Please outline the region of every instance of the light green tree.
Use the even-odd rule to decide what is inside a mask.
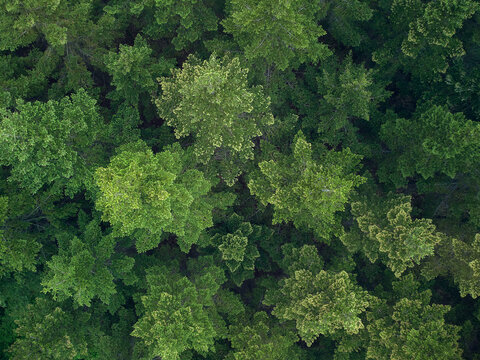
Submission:
[[[108,167],[97,169],[95,177],[100,193],[96,201],[96,207],[103,213],[102,218],[113,225],[115,233],[119,236],[133,235],[136,239],[137,250],[143,252],[156,247],[161,240],[164,232],[172,233],[178,236],[177,242],[183,251],[188,252],[192,244],[196,242],[201,231],[213,225],[212,218],[212,211],[215,207],[222,208],[234,201],[231,196],[220,194],[209,194],[213,184],[199,171],[187,168],[188,154],[177,144],[155,155],[142,141],[122,146],[120,153],[112,158]]]
[[[269,109],[269,99],[263,95],[261,86],[249,87],[247,80],[247,69],[241,68],[239,58],[226,58],[220,59],[213,55],[208,60],[202,62],[190,56],[181,69],[174,69],[171,78],[161,78],[162,97],[156,101],[160,116],[165,119],[168,125],[173,127],[177,138],[193,135],[194,141],[193,149],[198,162],[215,166],[216,161],[220,161],[220,174],[228,184],[232,185],[247,160],[253,159],[253,138],[260,136],[264,127],[273,124],[274,119]]]
[[[293,360],[300,359],[301,349],[293,345],[299,340],[292,329],[280,326],[265,312],[257,312],[249,320],[247,316],[237,320],[234,324],[229,327],[229,337],[233,350],[226,359],[231,360],[248,360],[253,359],[276,360],[282,360],[287,358]]]
[[[288,277],[281,280],[277,289],[268,289],[263,304],[275,307],[271,313],[283,321],[291,320],[295,322],[297,331],[301,339],[310,347],[320,334],[326,335],[333,334],[338,331],[345,331],[350,334],[358,333],[364,326],[360,317],[369,305],[372,297],[367,292],[353,282],[345,271],[335,272],[322,270],[322,260],[313,246],[306,245],[299,249],[292,248],[290,244],[284,246],[285,259],[288,264]]]
[[[390,305],[384,301],[380,302],[367,313],[369,324],[367,328],[368,332],[367,359],[384,360],[391,359],[406,360],[410,359],[427,360],[441,359],[452,360],[462,359],[461,350],[458,343],[460,327],[445,323],[444,316],[450,310],[450,306],[435,304],[430,305],[431,291],[427,290],[422,292],[418,292],[419,284],[411,275],[393,283],[393,293],[389,295],[392,299]]]
[[[139,313],[139,319],[134,326],[133,336],[142,339],[136,347],[136,353],[140,359],[148,360],[158,356],[166,360],[178,360],[183,352],[190,349],[205,354],[213,348],[214,340],[217,336],[214,318],[208,308],[213,306],[213,297],[225,279],[222,271],[207,260],[196,264],[192,264],[195,276],[190,279],[167,267],[153,267],[147,270],[147,293],[141,296],[141,305]]]

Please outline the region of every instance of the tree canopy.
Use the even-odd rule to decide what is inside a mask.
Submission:
[[[461,360],[480,360],[480,1],[467,0],[0,0],[0,360]]]

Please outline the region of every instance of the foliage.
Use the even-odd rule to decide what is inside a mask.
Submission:
[[[392,307],[386,307],[384,303],[380,303],[368,316],[371,322],[368,326],[369,340],[367,351],[367,358],[376,359],[406,359],[461,359],[461,351],[457,346],[459,327],[451,325],[445,323],[444,315],[450,310],[449,306],[435,304],[429,305],[431,294],[428,290],[420,294],[417,289],[418,285],[411,276],[403,279],[399,282],[394,284],[394,291],[398,297]]]
[[[118,97],[124,99],[130,104],[138,104],[141,95],[153,96],[156,89],[156,84],[155,80],[156,76],[166,73],[170,65],[166,60],[162,59],[157,62],[152,56],[152,50],[141,36],[137,36],[133,46],[124,45],[120,45],[118,53],[111,52],[106,55],[105,62],[108,70],[112,77],[112,85],[116,87],[116,92],[113,97]]]
[[[289,277],[280,281],[280,289],[268,291],[264,301],[265,305],[275,305],[272,314],[283,320],[294,320],[299,335],[310,347],[320,334],[327,335],[342,329],[349,333],[356,333],[364,327],[359,315],[363,313],[369,304],[370,295],[360,287],[352,282],[347,273],[343,271],[338,273],[322,270],[317,271],[301,266],[305,263],[291,265]],[[293,252],[307,253],[314,259],[310,260],[319,263],[318,254],[313,253],[310,248],[304,248]]]
[[[290,330],[276,325],[268,315],[264,311],[253,314],[253,318],[250,322],[246,321],[238,322],[234,325],[230,326],[229,330],[231,335],[230,340],[234,350],[229,358],[233,360],[263,359],[268,360],[285,359],[286,356],[290,359],[298,359],[300,351],[293,345],[297,340],[297,336]]]
[[[397,172],[390,175],[390,179],[398,186],[405,184],[404,179],[419,174],[425,179],[432,177],[437,173],[442,173],[452,178],[459,172],[475,166],[479,163],[477,145],[474,139],[479,135],[480,127],[476,123],[466,119],[462,113],[451,114],[446,107],[433,106],[419,113],[412,122],[405,119],[389,119],[382,127],[381,136],[391,150],[393,156],[387,157],[386,162],[398,162]],[[382,179],[388,179],[384,174],[393,173],[387,164],[382,171]]]
[[[211,304],[211,298],[215,293],[221,283],[212,278],[207,269],[205,276],[200,276],[193,282],[186,277],[176,273],[172,273],[172,269],[164,267],[154,267],[147,270],[147,294],[141,297],[143,310],[138,321],[134,326],[133,336],[140,338],[145,349],[139,349],[140,359],[150,359],[159,355],[166,360],[173,360],[180,359],[180,354],[186,350],[191,349],[205,353],[213,346],[213,340],[216,336],[214,325],[207,309]]]
[[[229,203],[228,197],[216,196],[207,196],[212,186],[211,182],[204,178],[203,174],[195,169],[187,169],[188,156],[178,144],[155,155],[142,141],[125,145],[120,153],[112,158],[107,168],[98,168],[95,177],[101,193],[96,202],[97,209],[103,212],[102,219],[110,222],[119,236],[135,235],[138,252],[143,252],[156,247],[160,241],[163,232],[177,234],[179,245],[186,253],[197,240],[201,231],[213,225],[212,220],[212,211],[214,207],[222,208]]]
[[[292,155],[286,156],[280,153],[274,153],[273,159],[259,162],[259,171],[253,172],[248,185],[252,194],[257,196],[264,205],[272,204],[274,208],[273,224],[291,221],[301,229],[312,229],[316,235],[327,240],[332,233],[338,235],[340,231],[339,218],[337,212],[344,210],[344,206],[354,188],[363,182],[363,178],[349,172],[358,164],[359,157],[351,153],[348,149],[341,152],[329,151],[324,151],[320,160],[316,160],[313,156],[312,146],[307,141],[303,133],[299,132],[296,136],[292,145]]]
[[[473,0],[33,0],[0,0],[0,360],[25,359],[264,360],[479,359],[480,317],[480,147],[480,2]]]
[[[342,241],[352,252],[361,251],[374,263],[378,258],[387,265],[398,277],[408,268],[420,263],[422,259],[434,253],[434,246],[444,240],[444,235],[438,232],[430,219],[412,219],[411,215],[412,209],[410,197],[390,194],[386,199],[376,198],[351,203],[352,213],[358,225],[342,237]]]
[[[96,101],[89,96],[84,90],[80,90],[76,93],[59,101],[50,101],[46,103],[21,101],[17,104],[16,111],[3,110],[1,114],[3,119],[0,125],[0,135],[3,139],[0,145],[0,163],[5,166],[11,166],[11,172],[9,180],[17,182],[21,187],[34,194],[46,185],[52,185],[58,192],[64,188],[67,194],[72,195],[82,188],[91,186],[90,167],[96,163],[94,155],[92,151],[97,133],[102,130],[102,120],[96,110]]]
[[[90,314],[79,312],[74,314],[61,308],[51,301],[44,298],[37,298],[34,304],[29,305],[23,317],[17,321],[18,327],[16,331],[19,337],[10,349],[14,359],[23,359],[32,356],[39,358],[50,359],[74,359],[78,356],[84,356],[88,354],[87,336],[85,324],[88,320]]]
[[[430,279],[442,275],[446,275],[450,273],[453,277],[454,281],[458,284],[460,295],[463,297],[469,295],[473,298],[480,296],[480,289],[478,281],[480,274],[480,235],[476,234],[473,241],[464,241],[454,238],[448,238],[437,250],[437,256],[431,259],[427,262],[422,270],[422,274]]]
[[[190,44],[200,39],[205,32],[216,31],[218,20],[212,6],[211,1],[185,0],[178,1],[164,0],[137,0],[128,4],[129,12],[134,16],[141,19],[142,31],[148,36],[155,39],[166,37],[173,39],[171,41],[177,50],[181,50],[185,48]]]
[[[265,0],[257,1],[249,0],[245,1],[235,0],[229,0],[229,15],[222,23],[227,33],[231,33],[244,51],[246,57],[250,60],[260,59],[268,65],[274,64],[281,70],[291,67],[296,67],[300,64],[308,61],[316,63],[330,55],[327,45],[319,43],[318,38],[326,34],[323,28],[316,23],[316,13],[322,9],[321,1],[306,2],[297,0],[279,1],[271,1]]]
[[[174,69],[171,78],[162,78],[161,83],[163,94],[156,102],[160,115],[166,120],[168,125],[175,128],[175,137],[180,138],[193,135],[195,142],[193,146],[197,161],[203,164],[209,163],[213,158],[226,162],[225,168],[228,172],[222,175],[230,186],[241,171],[237,164],[253,158],[253,145],[252,138],[260,136],[264,127],[273,123],[273,117],[269,111],[269,99],[263,96],[261,87],[249,87],[247,81],[247,74],[248,70],[241,67],[238,58],[229,59],[227,58],[219,59],[213,54],[208,61],[200,62],[191,56],[183,65],[182,69]]]
[[[255,263],[260,255],[256,244],[264,235],[260,226],[252,224],[248,222],[242,222],[242,218],[238,215],[234,213],[224,222],[225,231],[217,231],[208,240],[208,244],[216,248],[216,255],[223,264],[234,283],[239,287],[246,279],[254,278]]]
[[[45,292],[51,292],[54,298],[60,300],[72,297],[79,306],[90,306],[93,298],[98,297],[102,302],[109,304],[113,295],[117,293],[114,279],[121,279],[130,286],[136,279],[130,272],[134,264],[134,259],[121,254],[113,254],[116,241],[112,236],[103,236],[97,219],[92,221],[82,226],[82,240],[75,236],[70,238],[71,234],[61,234],[57,240],[59,244],[59,254],[52,256],[51,260],[47,262],[48,269],[43,284]]]

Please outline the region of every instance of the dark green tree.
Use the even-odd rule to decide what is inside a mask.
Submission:
[[[342,237],[342,242],[353,252],[361,251],[370,261],[374,262],[378,259],[385,263],[398,277],[407,269],[419,264],[423,258],[433,254],[435,245],[445,240],[446,236],[438,232],[430,219],[412,219],[411,213],[412,211],[411,200],[409,196],[389,194],[384,200],[376,195],[369,199],[365,198],[352,203],[352,212],[357,225]]]
[[[204,243],[200,245],[210,248],[213,247],[215,256],[223,265],[232,281],[239,287],[246,279],[250,279],[254,277],[255,264],[260,256],[257,246],[258,242],[266,237],[265,229],[263,227],[242,221],[242,217],[234,213],[222,225],[223,229],[218,225],[212,230],[208,231],[212,236],[207,235]]]
[[[392,181],[397,187],[405,184],[407,178],[419,174],[425,179],[431,178],[438,173],[442,173],[452,178],[458,173],[479,166],[478,145],[475,139],[480,135],[480,125],[466,118],[462,113],[452,113],[444,106],[425,107],[419,109],[413,119],[409,120],[395,117],[394,114],[389,114],[389,120],[382,126],[380,137],[392,151],[386,157],[379,174],[382,181]]]
[[[302,0],[272,1],[265,0],[257,1],[249,0],[245,1],[235,0],[230,0],[228,5],[229,15],[222,23],[227,33],[231,33],[244,51],[246,58],[250,60],[260,60],[270,65],[274,65],[283,70],[289,67],[295,67],[307,61],[316,63],[332,54],[326,45],[318,41],[319,37],[326,34],[325,30],[316,22],[316,12],[321,11],[322,5],[320,1],[307,2]]]
[[[323,150],[320,157],[314,157],[311,144],[307,142],[303,133],[299,132],[295,137],[292,146],[292,155],[287,156],[275,151],[271,155],[272,159],[266,160],[259,163],[259,170],[252,172],[248,185],[252,194],[257,196],[264,205],[272,204],[274,208],[273,224],[291,221],[300,229],[311,229],[318,236],[327,241],[331,234],[340,234],[342,230],[338,213],[344,210],[344,206],[354,188],[362,183],[364,179],[353,172],[361,157],[353,154],[347,149],[340,152]]]
[[[93,184],[92,167],[98,163],[98,154],[101,148],[95,141],[98,135],[104,128],[102,119],[96,110],[96,101],[89,96],[84,90],[80,90],[76,93],[59,101],[50,100],[46,103],[36,102],[19,102],[15,111],[1,110],[0,135],[2,139],[0,143],[0,164],[11,167],[9,180],[18,183],[20,187],[34,194],[44,186],[50,186],[57,192],[64,192],[72,197],[79,190],[91,188]]]
[[[202,38],[205,33],[211,32],[217,30],[217,25],[218,19],[215,13],[214,2],[210,0],[182,0],[178,1],[164,0],[135,0],[126,4],[130,14],[138,18],[140,27],[145,35],[152,39],[169,38],[177,51],[187,48],[192,43]],[[122,6],[112,7],[112,11],[122,11]]]
[[[56,301],[60,301],[72,297],[75,303],[81,306],[90,306],[92,299],[97,297],[106,304],[110,304],[112,296],[118,293],[114,281],[123,280],[125,284],[130,285],[136,281],[135,275],[131,273],[134,263],[134,258],[113,252],[117,241],[113,236],[103,236],[98,220],[93,220],[80,226],[82,234],[81,239],[68,233],[59,235],[57,239],[59,246],[59,253],[53,256],[47,263],[48,269],[45,273],[45,277],[42,283],[45,292],[50,292]],[[85,223],[85,215],[78,219]]]

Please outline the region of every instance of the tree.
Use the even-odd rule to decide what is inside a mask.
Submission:
[[[253,145],[252,138],[260,136],[264,127],[273,124],[273,117],[269,110],[269,99],[263,96],[261,87],[249,87],[247,81],[247,70],[241,68],[238,58],[229,59],[227,58],[219,59],[213,54],[208,61],[201,62],[191,57],[183,64],[183,68],[173,70],[171,78],[161,78],[161,84],[163,92],[161,98],[156,101],[160,115],[165,119],[168,125],[174,128],[176,137],[180,138],[192,135],[195,141],[193,147],[196,158],[199,163],[212,165],[217,159],[225,162],[221,174],[228,185],[232,185],[242,168],[240,165],[253,158]]]
[[[434,254],[435,245],[445,240],[446,236],[438,232],[430,219],[412,219],[411,215],[412,209],[410,196],[389,194],[385,200],[376,196],[370,199],[365,198],[352,203],[352,213],[356,221],[356,225],[340,239],[352,252],[361,251],[372,263],[379,259],[387,265],[398,277],[407,269],[419,264],[423,258]]]
[[[412,120],[396,118],[393,113],[389,114],[390,119],[382,126],[380,137],[387,144],[391,151],[391,155],[386,157],[379,174],[382,181],[392,181],[397,187],[405,184],[407,178],[419,174],[425,179],[431,178],[438,173],[442,173],[453,179],[457,173],[470,169],[476,168],[480,163],[478,145],[475,140],[480,134],[480,125],[469,120],[461,113],[452,113],[444,106],[421,106]],[[392,164],[397,164],[396,169],[392,169]]]
[[[378,4],[378,10],[383,16],[378,16],[372,30],[377,34],[384,33],[379,42],[373,42],[372,59],[382,66],[382,70],[387,74],[400,68],[404,71],[413,74],[416,79],[426,82],[441,80],[440,74],[445,73],[451,59],[458,58],[464,54],[463,46],[457,33],[465,21],[470,18],[478,9],[478,3],[470,0],[413,1],[401,0],[392,0]]]
[[[229,327],[229,339],[234,350],[233,350],[226,359],[237,360],[263,359],[266,360],[279,360],[287,358],[293,360],[300,359],[301,349],[293,344],[299,340],[292,330],[278,325],[264,312],[256,312],[251,319],[242,318]]]
[[[47,263],[48,268],[42,283],[44,287],[43,291],[52,293],[55,300],[60,301],[72,296],[75,303],[81,306],[91,306],[91,300],[97,297],[105,304],[110,304],[112,296],[117,293],[116,286],[114,280],[122,279],[126,285],[131,285],[137,280],[131,271],[135,262],[133,258],[120,254],[114,254],[114,248],[117,240],[111,236],[103,236],[98,220],[93,220],[86,224],[81,224],[82,237],[81,239],[71,234],[59,234],[57,240],[60,246],[58,255],[54,255]]]
[[[0,114],[3,119],[0,125],[0,135],[3,140],[0,144],[0,164],[11,167],[9,180],[17,183],[33,195],[44,186],[50,186],[58,192],[64,191],[68,195],[72,196],[78,191],[92,186],[91,167],[96,164],[95,143],[96,137],[102,129],[103,122],[96,109],[96,101],[89,96],[84,90],[80,90],[76,93],[59,101],[50,100],[46,103],[36,102],[30,103],[21,101],[17,104],[16,111],[2,110]]]
[[[461,351],[458,346],[458,337],[459,327],[451,325],[445,323],[444,316],[449,310],[451,306],[435,304],[429,305],[431,294],[430,290],[420,293],[415,289],[420,285],[413,280],[413,276],[409,276],[394,285],[394,290],[396,297],[392,306],[387,306],[384,302],[380,303],[367,314],[369,322],[368,326],[369,342],[367,349],[367,359],[385,360],[394,358],[399,360],[416,359],[422,360],[439,359],[461,359]]]
[[[38,37],[43,36],[53,48],[62,53],[68,42],[74,42],[79,31],[84,32],[86,27],[90,28],[94,27],[94,23],[90,20],[92,5],[90,0],[83,0],[75,3],[75,4],[60,0],[35,0],[24,3],[5,1],[0,5],[2,10],[0,20],[1,27],[0,50],[16,50],[17,48],[29,45],[35,41]]]
[[[463,297],[469,295],[473,298],[478,298],[480,295],[480,288],[479,284],[480,274],[480,235],[476,234],[473,241],[463,240],[457,239],[449,236],[446,241],[439,245],[436,250],[436,256],[429,259],[422,270],[422,274],[428,279],[433,279],[440,275],[446,275],[450,274],[459,288],[460,295]]]
[[[15,224],[15,221],[9,223],[8,219],[9,211],[13,212],[9,206],[9,198],[6,196],[0,196],[0,278],[7,273],[12,271],[21,272],[25,270],[35,271],[36,267],[36,258],[38,253],[41,248],[41,244],[37,241],[38,237],[30,233],[22,231],[23,224]]]
[[[360,157],[351,153],[348,148],[340,152],[324,150],[319,160],[315,159],[311,144],[307,142],[303,133],[299,132],[294,139],[292,146],[292,155],[286,156],[275,151],[271,155],[273,159],[263,161],[259,163],[259,171],[253,172],[248,185],[252,195],[256,195],[263,204],[272,204],[274,208],[273,224],[291,221],[300,229],[310,229],[327,242],[331,234],[341,234],[338,213],[344,210],[344,206],[354,188],[363,182],[363,177],[351,173],[358,163]]]
[[[189,45],[202,38],[205,33],[217,30],[217,24],[218,20],[214,10],[214,5],[212,1],[208,0],[182,0],[178,1],[164,0],[136,0],[127,5],[131,13],[139,19],[143,33],[149,37],[156,40],[165,37],[172,38],[171,41],[177,51],[184,49]],[[121,7],[120,8],[116,11],[120,11]]]
[[[427,49],[434,52],[435,56],[445,61],[449,57],[454,57],[463,55],[464,51],[460,40],[453,37],[458,29],[462,27],[464,21],[472,16],[479,8],[478,3],[470,0],[458,0],[456,1],[446,0],[428,2],[424,8],[422,16],[409,24],[409,28],[408,37],[402,42],[402,50],[404,54],[413,58],[417,58],[419,54]],[[440,68],[440,64],[433,70],[445,72],[446,68]]]
[[[108,71],[112,77],[112,83],[116,89],[110,97],[124,99],[128,104],[137,105],[141,96],[152,97],[155,93],[157,85],[155,78],[161,75],[167,74],[172,65],[171,62],[161,58],[156,60],[152,55],[152,50],[144,39],[139,34],[135,39],[133,46],[120,44],[118,53],[110,52],[105,57],[105,63]]]
[[[33,358],[49,360],[67,360],[102,358],[117,358],[123,360],[130,358],[128,344],[128,332],[131,327],[132,313],[124,309],[118,310],[119,321],[105,315],[98,307],[96,310],[74,309],[68,302],[58,303],[48,298],[38,296],[33,303],[26,306],[16,321],[17,326],[16,331],[18,337],[9,349],[12,359],[19,360]]]
[[[291,67],[295,67],[308,61],[315,63],[328,57],[331,53],[327,46],[319,42],[318,38],[326,34],[323,28],[316,23],[316,12],[321,11],[322,5],[319,1],[308,2],[300,0],[276,1],[263,0],[259,1],[247,0],[249,1],[229,0],[229,16],[221,22],[227,33],[231,33],[244,51],[246,58],[252,61],[258,59],[270,65],[274,64],[281,70]]]
[[[380,102],[386,99],[389,94],[384,88],[384,84],[375,77],[375,73],[372,69],[368,69],[362,64],[358,65],[353,62],[351,52],[340,62],[335,58],[331,58],[323,63],[320,72],[313,68],[308,68],[305,75],[305,85],[291,91],[293,99],[303,116],[302,123],[302,129],[311,129],[318,132],[322,141],[333,146],[341,145],[359,147],[358,130],[352,123],[356,120],[370,121],[370,116]]]
[[[211,236],[208,236],[207,243],[201,246],[214,247],[215,258],[224,266],[233,282],[239,287],[246,279],[250,279],[254,277],[255,263],[260,255],[257,246],[257,242],[262,239],[263,234],[263,227],[256,225],[252,225],[251,223],[242,221],[242,217],[234,213],[223,223],[223,229],[218,225],[210,232]]]
[[[25,99],[57,99],[83,88],[90,90],[94,87],[93,72],[93,67],[103,67],[103,56],[115,39],[122,36],[126,23],[105,10],[105,4],[90,0],[79,0],[74,3],[63,0],[33,0],[22,2],[7,0],[0,3],[0,49],[5,56],[0,62],[6,58],[10,71],[0,74],[0,82],[2,90],[8,90],[14,98],[21,97]]]
[[[89,314],[80,312],[73,313],[64,309],[53,302],[45,298],[37,298],[34,304],[29,304],[22,317],[16,321],[18,326],[16,332],[18,337],[10,349],[12,355],[12,359],[19,360],[33,357],[52,360],[68,359],[72,360],[79,356],[86,356],[88,353],[87,334],[88,328],[85,326],[89,319]]]
[[[212,185],[199,170],[187,168],[188,154],[177,144],[155,155],[142,141],[122,146],[118,154],[112,158],[108,167],[97,169],[95,177],[100,193],[96,201],[96,207],[103,213],[102,218],[112,224],[117,235],[122,236],[134,235],[138,252],[143,252],[156,247],[161,240],[161,235],[165,232],[176,234],[178,238],[178,243],[183,251],[188,252],[190,246],[197,241],[201,231],[213,225],[212,218],[213,207],[222,208],[230,204],[233,199],[229,196],[220,194],[209,195]]]
[[[304,261],[294,261],[289,268],[289,277],[281,280],[278,289],[267,290],[263,304],[275,307],[271,313],[283,321],[290,320],[295,321],[297,331],[301,339],[305,341],[307,346],[311,346],[317,337],[321,334],[326,335],[333,334],[339,330],[344,330],[351,335],[359,332],[364,326],[359,316],[363,313],[369,305],[371,297],[367,292],[353,282],[345,271],[335,273],[330,271],[318,270],[318,266],[312,266],[312,270],[308,267],[308,263],[320,264],[321,260],[312,246],[305,245],[302,249],[296,250],[286,248],[287,251],[292,251],[292,255],[303,254],[302,259],[307,256],[310,260],[306,265]]]
[[[325,20],[327,24],[326,28],[327,32],[344,45],[354,47],[359,46],[366,37],[365,31],[359,26],[358,22],[365,22],[371,19],[373,11],[369,6],[367,2],[356,0],[345,2],[331,1],[327,2],[328,6]]]
[[[141,297],[140,318],[134,326],[133,336],[142,339],[136,350],[141,359],[151,359],[158,356],[166,360],[177,360],[184,351],[191,349],[204,354],[212,349],[217,334],[212,317],[208,309],[213,303],[212,297],[224,281],[223,271],[209,263],[201,260],[202,264],[191,264],[200,266],[195,273],[195,278],[192,280],[167,267],[153,267],[147,270],[147,293]]]

